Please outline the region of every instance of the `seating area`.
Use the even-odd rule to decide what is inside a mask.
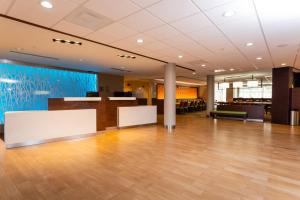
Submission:
[[[177,101],[176,106],[176,113],[179,114],[183,114],[193,112],[203,111],[206,110],[206,102],[201,98],[202,99],[188,100],[181,100]]]

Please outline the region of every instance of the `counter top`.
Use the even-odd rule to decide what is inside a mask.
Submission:
[[[66,97],[65,96],[64,101],[101,101],[101,97]]]
[[[109,100],[136,100],[136,97],[108,97]]]

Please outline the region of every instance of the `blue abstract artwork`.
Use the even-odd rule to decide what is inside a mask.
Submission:
[[[84,97],[88,91],[97,91],[97,74],[88,73],[54,69],[35,67],[18,65],[12,64],[0,63],[0,124],[4,124],[4,113],[8,111],[44,110],[48,110],[48,98],[77,97]]]

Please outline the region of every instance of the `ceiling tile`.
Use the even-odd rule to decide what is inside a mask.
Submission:
[[[0,0],[0,13],[5,14],[8,10],[11,5],[12,5],[13,1],[14,0]]]
[[[162,41],[170,37],[174,37],[180,34],[181,33],[177,31],[177,30],[172,27],[168,25],[165,25],[145,32],[143,33],[159,40],[163,40]]]
[[[86,28],[63,20],[61,21],[53,27],[54,29],[62,31],[67,33],[74,34],[76,33],[76,35],[81,36],[87,35],[88,34],[94,31]]]
[[[95,32],[91,34],[86,36],[86,38],[97,41],[98,42],[104,43],[106,44],[111,43],[118,40],[118,39],[113,36],[110,34],[105,33],[105,32],[104,32],[99,31]]]
[[[140,11],[127,17],[120,21],[120,23],[121,23],[132,28],[137,31],[142,32],[150,29],[156,27],[163,25],[163,22],[157,18],[151,15],[149,12],[145,11]]]
[[[238,20],[242,19],[246,17],[256,16],[256,13],[253,4],[251,0],[236,0],[222,6],[219,6],[209,10],[205,11],[209,18],[216,24],[220,24],[233,21],[234,20]],[[236,12],[234,13],[236,14],[230,17],[225,17],[223,16],[225,12],[229,12],[228,11]]]
[[[192,1],[182,0],[163,0],[158,3],[148,8],[147,9],[152,13],[166,22],[171,22],[176,20],[182,18],[192,15],[198,12],[199,12],[199,10],[195,5],[190,2]]]
[[[57,23],[58,22],[78,6],[77,4],[69,0],[53,0],[53,2],[54,8],[52,9],[43,8],[38,1],[30,0],[31,1],[17,0],[16,1],[13,6],[10,10],[8,14],[10,16],[11,16],[28,21],[39,24],[45,26],[50,27]]]
[[[139,10],[140,8],[136,5],[130,1],[128,0],[89,0],[84,6],[110,18],[114,20],[118,20],[119,19],[127,16]]]
[[[167,45],[163,43],[158,41],[155,41],[147,45],[142,46],[145,47],[143,48],[150,50],[150,51],[154,51],[162,49],[169,48],[169,46],[167,46]]]
[[[205,10],[214,8],[220,6],[225,5],[225,4],[233,1],[235,0],[193,0],[193,2],[195,2],[201,9]]]
[[[82,4],[87,1],[85,0],[69,0],[71,1],[78,4]]]
[[[89,35],[90,38],[98,38],[100,39],[103,35],[106,36],[111,36],[111,38],[112,40],[108,42],[111,42],[125,38],[137,34],[137,32],[119,23],[114,23],[101,29]]]
[[[131,0],[140,6],[144,8],[154,4],[160,1],[161,0]]]
[[[203,13],[200,13],[193,15],[175,22],[171,23],[172,26],[186,33],[187,32],[191,32],[195,31],[200,30],[207,27],[214,26],[209,20]]]
[[[187,34],[196,41],[203,45],[209,49],[215,51],[223,50],[225,48],[233,48],[231,44],[229,42],[218,29],[214,27],[209,27],[211,28],[202,29],[204,30],[193,32]]]
[[[114,46],[115,46],[127,49],[128,50],[130,50],[141,47],[143,48],[149,44],[150,44],[155,41],[155,40],[150,37],[147,36],[142,34],[138,34],[134,36],[133,36],[120,40],[116,41],[112,43],[110,43]],[[141,39],[139,38],[143,39],[143,43],[141,44],[137,43],[137,39]]]

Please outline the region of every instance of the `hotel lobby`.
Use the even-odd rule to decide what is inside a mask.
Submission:
[[[300,41],[300,24],[299,0],[25,0],[0,0],[0,178],[0,200],[51,199],[139,200],[300,200],[300,112]]]

